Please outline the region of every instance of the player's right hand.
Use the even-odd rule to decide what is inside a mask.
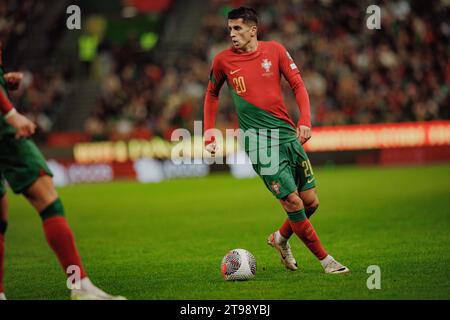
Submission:
[[[16,112],[6,120],[10,125],[16,129],[16,139],[18,139],[28,137],[34,134],[36,129],[36,125],[30,120],[21,114],[17,112]]]
[[[214,138],[211,139],[206,141],[205,142],[205,147],[206,151],[207,151],[213,155],[217,152],[218,148],[217,144]]]

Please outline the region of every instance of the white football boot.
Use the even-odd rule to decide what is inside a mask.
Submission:
[[[0,300],[7,300],[5,295],[2,291],[2,293],[0,293]]]
[[[267,244],[273,247],[280,253],[281,259],[282,264],[288,269],[294,271],[298,269],[297,263],[291,251],[291,248],[287,239],[286,239],[277,231],[271,234],[270,234],[267,240]]]
[[[71,300],[126,300],[126,298],[122,296],[114,296],[106,293],[94,285],[93,285],[91,281],[86,277],[80,281],[80,289],[71,289]]]
[[[350,272],[350,269],[335,260],[332,256],[328,255],[327,257],[320,261],[324,269],[324,272],[328,274],[337,274],[346,273]]]

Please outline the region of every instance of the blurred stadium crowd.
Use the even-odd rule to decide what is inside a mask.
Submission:
[[[378,3],[381,8],[381,30],[369,30],[366,26],[366,8],[370,5],[369,1],[272,1],[266,0],[234,1],[214,0],[189,51],[182,54],[174,61],[158,61],[141,64],[136,58],[141,49],[132,40],[120,46],[105,42],[99,45],[98,58],[103,66],[100,78],[101,92],[90,116],[85,123],[85,130],[92,136],[100,139],[115,136],[125,136],[136,129],[167,138],[173,129],[180,127],[192,128],[194,120],[201,120],[204,94],[208,79],[212,57],[230,45],[225,19],[229,9],[243,4],[254,7],[260,15],[259,40],[276,40],[283,44],[291,54],[299,67],[310,96],[313,126],[361,123],[420,121],[450,118],[450,50],[448,45],[450,36],[449,7],[444,1],[412,2],[404,0],[382,1]],[[27,73],[25,84],[15,97],[21,107],[26,109],[47,130],[51,128],[52,114],[61,101],[70,78],[64,71],[50,69]],[[15,0],[0,3],[0,35],[4,42],[10,41],[25,29],[27,4],[33,1],[23,1],[19,11]],[[218,128],[237,127],[237,122],[230,96],[222,93],[218,119]],[[293,118],[298,119],[296,103],[288,85],[284,83],[285,101]]]
[[[450,35],[450,25],[445,17],[445,12],[436,7],[431,11],[426,10],[414,13],[409,2],[403,0],[389,2],[382,6],[382,30],[368,30],[365,25],[365,2],[356,2],[315,1],[259,1],[244,2],[256,8],[260,16],[260,39],[280,41],[290,51],[299,66],[310,96],[314,125],[414,121],[448,118],[450,75],[450,65],[448,43]],[[168,137],[172,129],[178,127],[191,128],[194,119],[201,120],[203,98],[212,59],[219,51],[229,46],[229,38],[226,26],[226,15],[233,4],[228,1],[215,1],[210,11],[203,19],[203,26],[191,48],[172,65],[163,64],[163,68],[153,65],[139,71],[131,57],[104,80],[103,98],[97,110],[96,119],[106,126],[109,116],[122,119],[117,124],[127,127],[145,124],[155,133]],[[232,104],[228,94],[222,94],[218,125],[223,128],[237,125]],[[286,103],[294,118],[299,117],[293,95],[285,82],[284,86]]]

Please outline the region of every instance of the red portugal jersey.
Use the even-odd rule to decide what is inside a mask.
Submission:
[[[204,131],[215,127],[215,116],[218,106],[218,98],[221,87],[225,81],[231,92],[236,109],[240,128],[244,130],[279,129],[279,144],[297,139],[296,126],[289,116],[282,97],[281,80],[282,75],[286,78],[295,94],[297,103],[300,109],[300,117],[299,124],[311,127],[309,98],[298,68],[290,55],[282,45],[274,41],[259,41],[256,51],[249,53],[239,53],[231,48],[223,51],[214,58],[204,105]]]

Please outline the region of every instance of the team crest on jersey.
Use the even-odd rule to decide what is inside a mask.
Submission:
[[[262,68],[266,71],[261,75],[265,76],[269,76],[273,75],[273,72],[270,71],[271,65],[272,67],[272,62],[268,59],[263,59],[261,64]]]
[[[266,72],[270,72],[270,68],[272,65],[271,61],[267,59],[264,59],[261,64],[261,65],[264,69]]]
[[[274,181],[272,181],[272,183],[271,187],[273,191],[277,194],[280,194],[280,184],[278,182]]]

